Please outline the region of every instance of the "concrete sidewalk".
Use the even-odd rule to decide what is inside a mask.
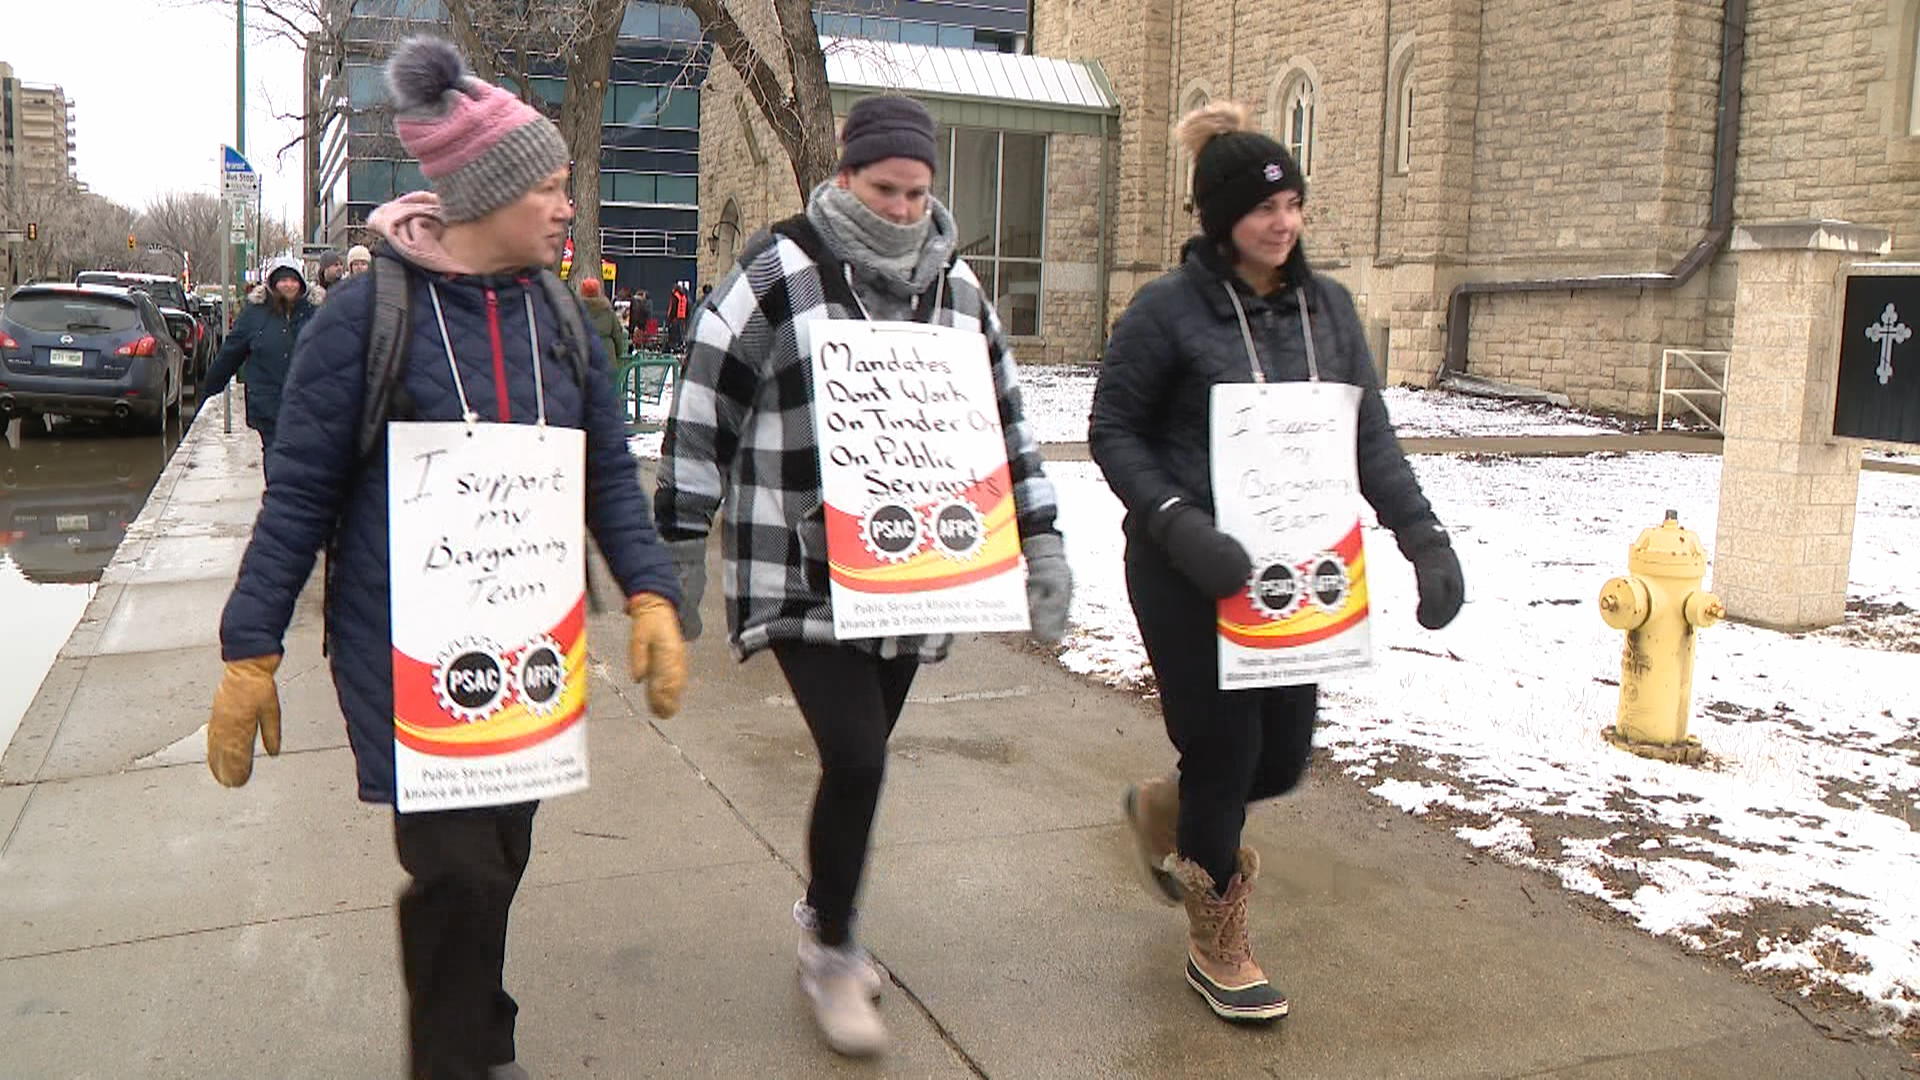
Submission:
[[[1379,804],[1330,770],[1249,820],[1249,839],[1266,858],[1253,926],[1261,957],[1295,1000],[1295,1015],[1269,1030],[1236,1030],[1212,1019],[1181,979],[1182,917],[1151,902],[1132,877],[1117,808],[1123,784],[1171,763],[1155,710],[1135,698],[1085,684],[1015,639],[964,641],[955,661],[924,672],[896,739],[863,914],[863,937],[895,976],[883,1006],[897,1046],[878,1064],[840,1062],[818,1043],[793,978],[790,903],[801,889],[805,813],[815,772],[811,743],[770,660],[734,665],[714,636],[695,646],[696,682],[679,718],[651,722],[622,672],[623,618],[594,620],[608,664],[595,664],[591,791],[542,808],[532,868],[517,908],[508,982],[521,1003],[520,1058],[539,1077],[993,1076],[998,1077],[1893,1077],[1909,1059],[1890,1045],[1835,1040],[1767,992],[1566,899],[1545,879],[1480,859],[1452,837]],[[182,446],[0,764],[0,1070],[7,1077],[394,1077],[402,1074],[403,1006],[391,901],[402,879],[391,852],[390,812],[355,803],[350,755],[320,652],[317,588],[301,601],[282,674],[287,753],[260,763],[248,788],[224,791],[205,772],[200,727],[218,674],[217,621],[259,494],[256,438],[203,420]]]

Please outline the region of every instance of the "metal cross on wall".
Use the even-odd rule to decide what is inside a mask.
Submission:
[[[1892,353],[1894,346],[1911,339],[1913,332],[1910,327],[1900,321],[1894,305],[1889,303],[1882,314],[1880,321],[1866,328],[1866,336],[1881,345],[1881,357],[1876,371],[1881,385],[1888,384],[1893,374]]]

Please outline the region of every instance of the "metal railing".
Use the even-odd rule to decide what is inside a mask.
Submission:
[[[615,367],[613,377],[615,394],[630,433],[661,430],[661,424],[644,416],[645,404],[659,404],[679,367],[679,357],[669,353],[636,350]]]
[[[1726,396],[1731,354],[1725,351],[1680,349],[1663,349],[1657,405],[1657,430],[1664,430],[1670,397],[1718,434],[1724,435]],[[1672,386],[1673,375],[1690,371],[1704,386]],[[1696,398],[1707,398],[1716,406],[1713,416],[1703,409]],[[1709,371],[1705,364],[1719,363],[1719,372]],[[1676,409],[1673,414],[1677,417],[1682,414]]]

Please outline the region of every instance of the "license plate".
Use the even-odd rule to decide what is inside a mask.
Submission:
[[[49,362],[51,366],[60,367],[84,367],[84,352],[79,350],[51,349],[49,355]]]
[[[62,533],[87,531],[90,525],[89,515],[84,514],[64,514],[56,516],[55,521],[56,530]]]

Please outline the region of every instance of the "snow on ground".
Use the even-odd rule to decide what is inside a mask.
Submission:
[[[1383,391],[1389,413],[1399,433],[1405,437],[1532,436],[1615,434],[1630,428],[1621,422],[1550,405],[1489,399],[1445,391],[1426,391],[1393,386]],[[1073,443],[1086,441],[1088,414],[1098,367],[1083,365],[1031,365],[1020,369],[1024,407],[1040,443]]]
[[[674,392],[673,387],[664,387],[658,401],[650,402],[642,400],[640,407],[640,418],[647,430],[631,435],[628,443],[630,452],[643,459],[659,459],[664,436],[664,427],[670,415]]]
[[[1710,546],[1717,512],[1719,460],[1716,456],[1630,454],[1553,459],[1416,457],[1415,469],[1458,543],[1470,599],[1457,622],[1439,633],[1417,627],[1412,573],[1385,532],[1369,529],[1375,669],[1324,685],[1321,745],[1332,762],[1389,803],[1448,825],[1471,844],[1558,878],[1566,888],[1600,898],[1645,929],[1759,971],[1785,974],[1806,994],[1851,991],[1905,1022],[1920,1010],[1920,839],[1912,829],[1920,783],[1920,704],[1911,690],[1920,667],[1920,573],[1920,475],[1863,474],[1847,624],[1818,634],[1790,635],[1727,624],[1701,634],[1691,728],[1712,755],[1701,768],[1645,761],[1611,748],[1598,735],[1615,715],[1621,635],[1602,624],[1594,598],[1605,579],[1624,572],[1627,544],[1671,509]],[[1121,577],[1120,509],[1091,463],[1052,463],[1076,584],[1072,631],[1060,658],[1067,667],[1127,688],[1152,688]]]

